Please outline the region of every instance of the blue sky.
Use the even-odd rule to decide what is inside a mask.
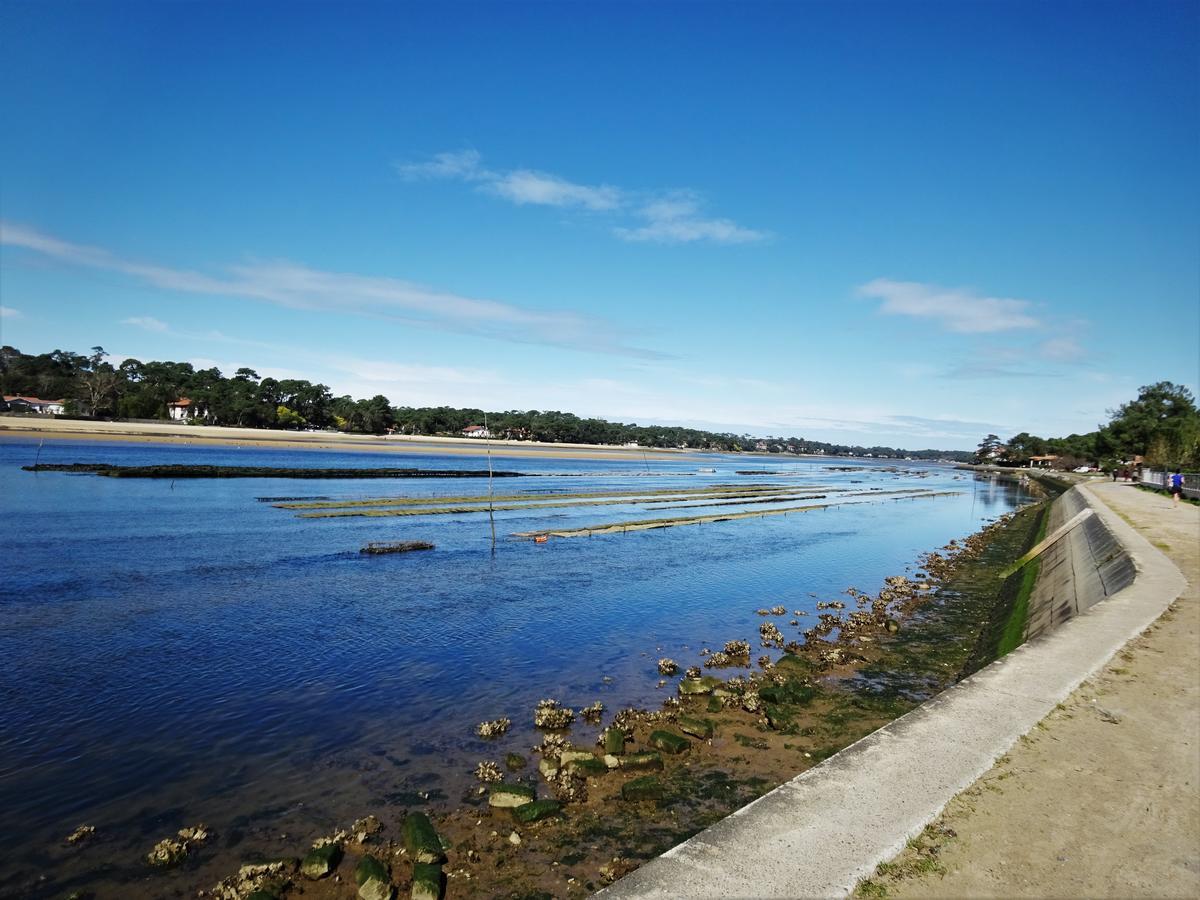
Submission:
[[[625,421],[663,422],[846,442],[967,449],[987,432],[1059,435],[1092,429],[1142,384],[1168,379],[1196,388],[1200,363],[1200,105],[1198,3],[910,3],[58,4],[2,2],[0,340],[28,352],[103,346],[117,358],[173,359],[325,382],[337,393],[385,394],[396,404],[561,409]]]

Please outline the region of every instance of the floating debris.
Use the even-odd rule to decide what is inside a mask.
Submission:
[[[511,720],[505,716],[499,719],[482,722],[476,726],[476,733],[479,737],[487,739],[498,737],[504,735],[509,729],[511,725]]]
[[[359,550],[364,554],[381,554],[402,553],[414,551],[435,549],[435,544],[423,541],[395,541],[391,542],[370,542]]]

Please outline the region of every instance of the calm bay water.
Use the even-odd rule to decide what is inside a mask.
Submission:
[[[701,456],[614,462],[496,457],[496,466],[550,477],[497,480],[497,494],[649,488],[761,482],[859,490],[919,488],[959,494],[901,502],[858,502],[810,513],[533,544],[508,538],[512,532],[684,514],[650,511],[643,504],[497,512],[497,552],[491,553],[486,515],[306,520],[255,499],[266,496],[457,496],[486,492],[486,480],[134,480],[20,471],[38,452],[36,441],[0,440],[0,616],[0,830],[9,846],[0,863],[0,893],[23,896],[39,870],[56,873],[40,890],[52,896],[68,886],[133,884],[145,874],[138,860],[156,840],[187,824],[204,820],[223,837],[220,859],[171,883],[182,894],[232,871],[246,851],[283,852],[321,831],[392,804],[455,802],[472,783],[473,764],[536,744],[531,719],[537,699],[551,696],[577,708],[598,699],[609,709],[662,703],[655,662],[666,654],[684,666],[700,663],[699,649],[743,637],[757,647],[758,607],[813,610],[851,585],[872,591],[923,553],[974,530],[1023,501],[1016,489],[932,464]],[[198,463],[227,465],[481,467],[481,458],[46,442],[41,462]],[[432,540],[436,551],[368,558],[357,551],[367,540]],[[488,745],[473,736],[475,723],[505,715],[515,724],[505,740]],[[98,827],[96,846],[82,852],[62,848],[62,839],[83,821]],[[735,475],[737,467],[786,473],[778,478]]]

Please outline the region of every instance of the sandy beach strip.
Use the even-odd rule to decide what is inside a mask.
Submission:
[[[433,454],[485,456],[490,444],[480,439],[397,435],[379,436],[323,432],[305,432],[220,426],[195,426],[171,422],[153,423],[70,420],[0,415],[0,438],[97,441],[190,446],[241,447],[384,453]],[[692,451],[563,443],[545,443],[491,440],[490,451],[496,457],[602,460],[686,459]]]

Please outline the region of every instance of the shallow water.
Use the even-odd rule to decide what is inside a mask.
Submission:
[[[0,831],[12,841],[0,864],[0,892],[24,896],[41,868],[54,876],[35,890],[48,895],[81,885],[134,887],[146,873],[139,856],[178,827],[204,820],[221,836],[221,847],[148,893],[195,893],[254,852],[281,852],[322,831],[385,805],[455,802],[471,784],[474,763],[536,744],[531,718],[537,699],[552,696],[576,708],[600,699],[609,709],[661,703],[657,658],[699,665],[699,650],[742,637],[757,647],[758,608],[785,604],[790,615],[774,620],[791,640],[790,610],[810,610],[852,585],[871,591],[929,551],[1022,503],[1018,488],[926,463],[694,456],[629,463],[496,457],[496,466],[549,477],[505,479],[496,488],[506,494],[761,483],[862,491],[908,487],[959,494],[893,502],[864,495],[815,512],[533,544],[509,538],[510,533],[689,513],[647,510],[644,504],[496,512],[498,543],[492,554],[486,515],[305,519],[255,499],[264,496],[458,496],[486,492],[486,481],[137,480],[20,471],[39,452],[36,441],[0,440],[0,537],[6,552],[0,594]],[[197,463],[224,465],[481,467],[479,458],[45,442],[40,462]],[[436,551],[373,558],[357,552],[368,540],[432,540]],[[503,715],[515,722],[507,738],[489,745],[474,737],[474,724]],[[98,826],[95,845],[67,852],[60,842],[81,821]],[[784,472],[784,477],[737,476],[738,468]]]

